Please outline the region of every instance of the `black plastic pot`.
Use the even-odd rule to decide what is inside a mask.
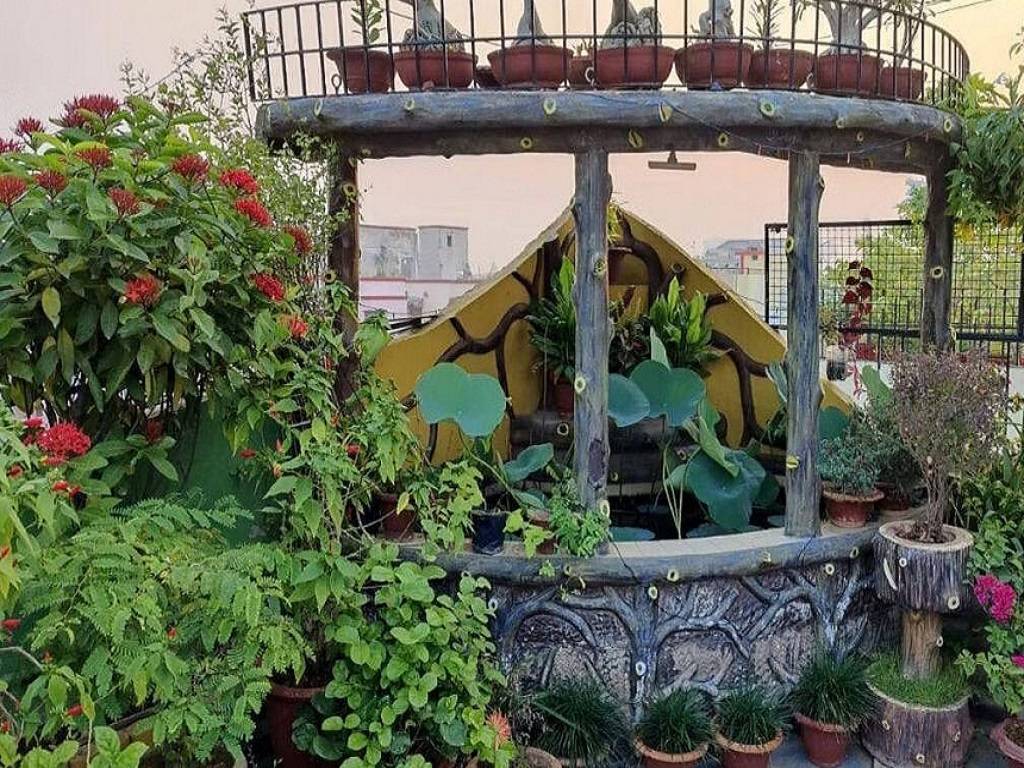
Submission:
[[[503,549],[505,536],[504,531],[507,516],[506,512],[478,512],[473,514],[474,527],[472,540],[473,550],[478,553],[489,555],[500,554]]]

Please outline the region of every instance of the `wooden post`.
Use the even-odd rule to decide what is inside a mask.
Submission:
[[[592,148],[575,156],[575,194],[572,208],[576,233],[576,275],[574,293],[576,312],[576,361],[574,424],[574,467],[581,499],[587,509],[592,509],[605,499],[609,451],[607,405],[610,320],[608,308],[607,255],[607,213],[611,192],[607,152]]]
[[[335,159],[331,172],[328,206],[330,216],[339,218],[332,236],[327,257],[327,268],[334,272],[336,279],[348,287],[355,314],[341,312],[334,319],[335,330],[341,332],[347,341],[351,341],[358,327],[360,254],[359,241],[358,166],[354,158],[338,155]],[[353,390],[352,371],[359,365],[354,353],[339,363],[336,374],[335,390],[339,399],[344,400]]]
[[[818,413],[821,396],[819,362],[818,214],[823,183],[817,154],[793,152],[789,161],[789,208],[787,250],[788,275],[787,366],[788,387],[787,456],[785,533],[791,536],[816,536],[820,530],[820,482],[817,468],[818,446]]]
[[[948,188],[947,175],[950,168],[950,160],[947,154],[939,164],[931,169],[927,177],[928,205],[925,221],[925,256],[923,270],[923,291],[920,332],[922,347],[934,346],[940,349],[946,349],[951,342],[950,317],[952,294],[954,223],[948,212]]]

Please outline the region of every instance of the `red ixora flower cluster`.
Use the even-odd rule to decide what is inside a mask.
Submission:
[[[264,272],[256,273],[252,276],[252,281],[255,287],[268,299],[276,303],[282,301],[285,295],[285,288],[281,281],[269,273]]]
[[[55,466],[64,463],[67,459],[85,454],[91,448],[91,439],[76,424],[69,422],[60,422],[38,434],[35,441],[38,446],[46,455],[48,465]]]
[[[234,203],[235,210],[247,218],[255,225],[262,228],[270,227],[273,223],[272,216],[262,204],[254,198],[238,198]]]
[[[156,302],[162,290],[162,285],[156,277],[148,273],[143,273],[126,283],[124,294],[125,301],[130,304],[148,307],[152,307]]]
[[[64,103],[64,112],[61,118],[55,121],[59,125],[68,128],[81,128],[86,126],[88,122],[88,117],[82,110],[98,115],[101,119],[106,120],[120,108],[121,102],[114,97],[103,94],[90,94],[76,97],[72,101]]]
[[[300,255],[307,255],[312,249],[312,239],[307,230],[300,226],[296,225],[287,225],[282,227],[283,231],[292,237],[294,241],[296,252]]]
[[[75,154],[94,169],[98,171],[111,165],[111,152],[108,147],[101,145],[95,145],[77,150]]]
[[[193,183],[205,180],[209,170],[209,163],[199,155],[195,154],[185,154],[175,159],[171,166],[172,171]]]
[[[249,171],[240,168],[223,171],[219,177],[220,184],[228,188],[249,196],[256,195],[260,189],[259,184]]]
[[[35,182],[52,196],[55,196],[65,189],[68,183],[67,177],[58,171],[52,170],[40,171],[35,177]]]
[[[12,174],[4,174],[0,176],[0,204],[9,208],[23,196],[27,189],[27,185],[25,181],[19,177]]]
[[[139,201],[135,194],[128,190],[116,187],[108,190],[108,195],[118,212],[119,216],[124,217],[130,216],[138,213],[140,209]]]
[[[0,137],[0,155],[15,153],[21,151],[22,147],[22,144],[16,140],[2,137]]]
[[[974,587],[974,593],[979,602],[994,620],[1000,623],[1008,623],[1013,616],[1017,595],[1012,586],[1003,582],[990,573],[977,577]]]
[[[282,323],[288,330],[292,338],[297,340],[305,337],[309,329],[309,324],[298,315],[286,315],[282,317]]]
[[[35,133],[44,131],[44,126],[41,120],[34,117],[23,117],[17,121],[14,129],[16,134],[27,140]]]

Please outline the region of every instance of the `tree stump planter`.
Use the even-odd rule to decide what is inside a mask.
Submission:
[[[671,72],[675,51],[668,46],[643,46],[604,48],[597,51],[595,55],[596,83],[598,87],[615,89],[632,88],[660,89]]]
[[[391,57],[384,51],[367,49],[362,46],[347,46],[342,48],[327,51],[326,56],[337,65],[339,75],[349,93],[358,94],[370,92],[375,93],[387,92],[393,87],[394,71]]]
[[[968,706],[969,696],[965,695],[961,700],[947,707],[934,708],[900,702],[888,696],[869,684],[870,688],[880,701],[878,714],[862,726],[862,741],[865,748],[885,768],[954,768],[965,764],[973,732]]]
[[[708,88],[715,84],[724,89],[729,89],[739,86],[746,80],[751,63],[754,48],[747,43],[741,44],[734,41],[708,42],[692,43],[677,53],[675,58],[677,75],[687,87],[695,89]]]
[[[773,49],[769,50],[757,50],[752,55],[746,82],[750,87],[769,88],[799,89],[804,85],[814,66],[815,56],[810,51],[783,49]]]
[[[797,712],[793,716],[800,728],[801,740],[810,762],[821,768],[835,768],[844,762],[850,743],[850,731],[842,726],[823,723],[807,717]]]
[[[556,89],[565,80],[572,57],[572,52],[562,46],[525,44],[506,48],[492,52],[487,56],[494,76],[503,88],[535,88]]]
[[[973,542],[973,536],[965,530],[947,525],[942,528],[950,539],[946,542],[934,544],[917,542],[903,537],[902,531],[913,523],[894,520],[879,527],[874,542],[876,591],[881,599],[907,609],[940,613],[951,613],[960,610],[965,604],[969,595],[969,588],[966,582],[966,568]]]
[[[703,744],[697,749],[690,752],[677,754],[662,752],[651,748],[638,740],[635,745],[637,752],[642,756],[644,768],[696,768],[704,758],[708,750],[708,744]]]
[[[839,527],[848,528],[859,528],[866,525],[874,511],[875,504],[883,498],[883,493],[877,490],[864,496],[855,496],[841,493],[827,487],[821,492],[825,500],[826,511],[831,522]]]
[[[990,734],[990,739],[999,750],[1006,760],[1008,768],[1024,768],[1024,744],[1019,743],[1009,736],[1008,730],[1016,730],[1019,734],[1018,739],[1024,740],[1024,722],[1016,718],[1008,718],[993,728]]]
[[[468,87],[473,80],[476,58],[471,53],[459,51],[429,50],[409,50],[396,52],[393,57],[395,69],[402,83],[411,89],[452,88],[462,89]]]
[[[723,768],[767,768],[771,760],[771,754],[782,744],[784,734],[780,731],[775,738],[763,745],[746,745],[731,741],[719,733],[715,735],[715,740],[721,752],[721,761]]]

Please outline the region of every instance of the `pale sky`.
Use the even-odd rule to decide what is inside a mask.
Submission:
[[[223,5],[234,11],[245,7],[243,0],[0,0],[0,133],[5,136],[21,115],[58,115],[61,102],[78,93],[118,90],[118,66],[129,59],[158,78],[169,70],[171,47],[187,48],[213,28],[215,10]],[[364,222],[390,225],[447,224],[470,227],[470,260],[479,272],[508,261],[568,204],[572,190],[572,158],[535,155],[444,159],[401,159],[366,162],[361,170]],[[649,155],[616,155],[611,160],[616,199],[699,254],[705,241],[735,237],[761,237],[765,221],[785,220],[786,163],[736,154],[697,154],[698,171],[691,173],[648,170]],[[966,46],[975,70],[993,77],[1009,67],[1008,50],[1024,21],[1024,0],[989,0],[983,4],[939,15],[935,20]],[[903,194],[908,176],[826,168],[826,191],[822,206],[822,220],[891,217]],[[967,6],[973,0],[953,0],[948,7]],[[269,0],[256,0],[259,6],[273,5]]]

